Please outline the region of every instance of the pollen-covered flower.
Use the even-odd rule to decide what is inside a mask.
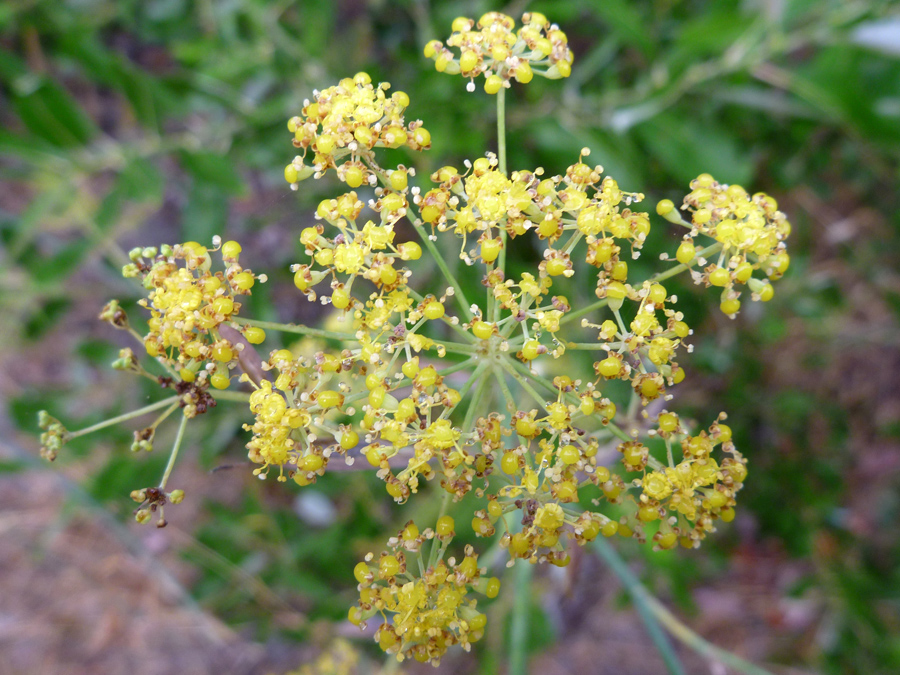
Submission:
[[[271,352],[269,360],[261,366],[272,378],[261,381],[250,396],[249,407],[254,416],[254,424],[245,424],[244,429],[254,434],[247,444],[250,461],[261,465],[253,474],[265,477],[270,466],[278,466],[280,482],[286,480],[285,467],[293,465],[289,473],[297,484],[304,486],[315,482],[324,473],[332,455],[345,453],[359,442],[359,435],[350,427],[334,423],[341,417],[348,385],[340,380],[343,362],[332,355],[320,353],[312,360],[295,358],[290,350],[283,349]]]
[[[460,74],[470,80],[469,91],[474,91],[474,78],[485,76],[484,90],[490,94],[495,94],[503,87],[508,87],[511,79],[524,84],[530,82],[535,74],[554,80],[570,76],[573,58],[565,33],[549,22],[543,14],[536,12],[525,13],[522,18],[522,27],[515,32],[515,21],[507,15],[497,12],[488,12],[477,21],[463,17],[456,18],[452,25],[452,35],[443,43],[435,39],[427,44],[424,51],[426,57],[434,60],[436,71],[451,74]]]
[[[338,84],[316,93],[313,101],[307,100],[300,116],[292,117],[288,122],[288,129],[294,136],[294,146],[303,151],[285,169],[285,179],[294,186],[300,181],[314,174],[318,178],[328,169],[336,169],[338,177],[352,189],[377,182],[376,176],[364,160],[371,156],[374,148],[397,148],[405,146],[413,150],[425,150],[431,146],[431,137],[420,121],[405,123],[404,112],[410,102],[407,93],[400,91],[389,93],[390,83],[381,83],[375,88],[368,74],[362,72],[351,78],[346,78]],[[315,153],[310,164],[304,161],[309,150]]]
[[[660,429],[671,454],[675,441],[679,440],[682,461],[648,471],[638,482],[642,490],[638,503],[636,517],[643,522],[653,521],[667,514],[672,520],[666,520],[656,539],[664,549],[674,544],[678,535],[686,546],[693,546],[712,531],[716,518],[727,522],[734,518],[735,494],[741,489],[746,473],[745,461],[731,442],[731,431],[726,425],[716,422],[710,429],[710,433],[702,432],[694,436],[676,433],[678,418],[670,413],[663,413],[659,419]],[[727,457],[718,461],[711,455],[718,446]],[[629,470],[643,470],[637,466],[631,466]],[[624,460],[628,466],[627,452]]]
[[[178,369],[178,374],[184,382],[207,381],[218,389],[227,388],[230,380],[230,369],[234,367],[243,345],[234,343],[220,333],[219,328],[232,322],[241,308],[240,296],[249,295],[256,281],[265,282],[266,275],[256,275],[238,263],[241,246],[230,240],[218,248],[225,266],[223,271],[213,272],[211,251],[197,242],[189,242],[171,247],[135,249],[130,254],[132,262],[122,270],[125,277],[140,277],[149,295],[138,303],[150,310],[149,331],[142,340],[147,354]],[[265,338],[265,331],[256,327],[246,327],[241,329],[248,342],[259,345]]]
[[[442,535],[442,530],[453,529],[452,518],[444,517],[435,530],[426,529],[421,535],[412,520],[398,536],[389,540],[390,552],[385,552],[377,559],[371,554],[353,570],[360,593],[359,604],[348,612],[350,621],[361,626],[378,613],[383,619],[375,634],[375,639],[383,650],[396,656],[399,661],[409,658],[437,665],[447,649],[457,643],[467,650],[483,636],[487,618],[478,608],[478,600],[472,596],[476,592],[492,599],[499,593],[499,579],[485,577],[486,570],[478,566],[478,557],[471,545],[465,548],[465,557],[458,561],[454,558],[443,559],[451,537]],[[420,549],[424,541],[430,541],[433,549],[429,564],[425,567]]]
[[[676,252],[676,260],[686,265],[698,265],[699,269],[691,270],[695,283],[722,288],[720,307],[724,313],[734,317],[741,307],[739,285],[749,286],[752,299],[765,302],[773,298],[774,290],[770,280],[780,279],[788,268],[790,261],[785,242],[791,232],[791,226],[784,213],[778,210],[776,200],[764,193],[749,194],[742,186],[721,184],[708,174],[703,174],[690,183],[692,190],[684,199],[683,209],[691,217],[689,222],[683,221],[671,201],[664,200],[658,204],[657,211],[672,222],[682,223],[691,228]],[[709,237],[719,244],[716,262],[697,258],[695,239],[701,235]],[[757,276],[755,272],[762,272],[763,279]]]

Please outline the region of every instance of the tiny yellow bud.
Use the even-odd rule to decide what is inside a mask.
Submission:
[[[430,320],[435,320],[443,317],[445,313],[445,309],[443,304],[436,300],[432,300],[425,305],[423,313],[426,318]]]
[[[451,516],[445,515],[438,519],[435,529],[436,534],[441,537],[452,536],[455,532],[455,521]]]
[[[490,95],[497,94],[503,86],[503,79],[498,75],[494,74],[486,78],[484,85],[485,92]]]
[[[260,344],[264,341],[266,336],[265,332],[262,328],[251,326],[245,327],[243,333],[246,340],[251,344]]]

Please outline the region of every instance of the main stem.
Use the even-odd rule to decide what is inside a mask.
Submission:
[[[531,595],[531,582],[533,574],[533,566],[525,560],[518,560],[513,568],[514,586],[515,593],[513,602],[510,633],[509,675],[527,675],[527,661],[529,626],[529,610]]]
[[[670,675],[685,675],[684,667],[659,622],[659,618],[650,604],[650,595],[611,545],[602,539],[594,541],[594,547],[598,554],[604,559],[621,581],[630,595],[638,612],[642,619],[653,643],[663,660]]]
[[[507,175],[506,142],[505,131],[505,88],[502,86],[497,94],[497,126],[498,166],[499,171],[505,176]],[[506,271],[506,261],[507,231],[505,226],[500,227],[501,247],[497,264],[500,271],[505,275]]]
[[[708,642],[684,624],[641,584],[637,577],[613,547],[602,538],[594,541],[594,548],[620,579],[633,600],[655,644],[671,673],[685,673],[678,658],[661,629],[665,628],[671,635],[698,653],[713,661],[717,662],[745,675],[772,675],[769,671],[753,664],[728,651]]]

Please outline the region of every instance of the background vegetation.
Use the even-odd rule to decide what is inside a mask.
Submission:
[[[691,0],[515,2],[505,8],[474,1],[342,0],[337,2],[137,0],[30,0],[0,5],[0,391],[23,446],[34,447],[35,410],[48,407],[73,428],[134,408],[150,392],[108,369],[120,337],[93,319],[108,297],[132,302],[138,295],[117,273],[130,246],[225,236],[241,241],[254,269],[270,271],[273,281],[252,299],[258,317],[313,322],[317,311],[287,284],[287,266],[298,259],[297,234],[334,183],[308,181],[292,194],[281,175],[292,154],[285,122],[311,93],[361,69],[410,93],[410,116],[424,119],[435,143],[431,151],[413,159],[421,175],[494,148],[493,100],[431,70],[420,49],[427,39],[446,36],[453,18],[499,8],[517,17],[526,9],[543,11],[567,33],[577,58],[571,79],[516,88],[508,101],[510,166],[561,170],[586,146],[625,189],[677,200],[700,171],[774,195],[793,221],[792,268],[764,312],[746,311],[733,323],[690,286],[678,289],[697,335],[684,413],[725,409],[751,470],[738,520],[696,552],[652,554],[621,546],[648,584],[703,629],[705,588],[738,600],[730,620],[742,627],[728,646],[769,665],[837,673],[887,673],[900,671],[900,385],[900,7],[898,3],[843,0]],[[362,474],[331,476],[317,485],[320,503],[295,502],[300,490],[251,481],[245,466],[204,476],[211,468],[243,461],[240,414],[220,408],[192,433],[201,492],[169,520],[190,536],[179,551],[192,562],[191,592],[201,605],[253,640],[309,640],[343,616],[353,594],[352,561],[410,515],[391,508],[382,488]],[[129,517],[128,491],[153,481],[165,457],[130,457],[128,429],[75,444],[58,463],[85,486],[89,500]],[[560,658],[580,627],[553,615],[537,593],[534,648]],[[660,218],[642,260],[649,268],[675,240]],[[475,670],[492,673],[501,636],[485,643]],[[22,453],[8,456],[1,468],[13,476],[31,463]]]

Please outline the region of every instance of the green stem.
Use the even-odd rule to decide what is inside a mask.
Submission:
[[[580,309],[568,313],[560,320],[560,324],[564,324],[590,313],[597,309],[604,307],[608,304],[608,299],[605,298]],[[689,269],[690,265],[679,264],[666,271],[653,276],[649,278],[650,283],[663,281]],[[696,257],[706,257],[719,251],[722,249],[722,244],[718,242],[704,249],[697,253]]]
[[[509,675],[527,675],[527,647],[529,628],[529,607],[531,595],[531,579],[533,575],[533,566],[524,560],[518,560],[514,567],[514,592],[510,636]]]
[[[485,375],[485,370],[489,365],[488,361],[484,361],[473,376],[473,379],[480,378],[477,387],[466,412],[462,428],[463,433],[467,433],[471,428],[475,415],[483,397],[484,391],[490,378]]]
[[[531,385],[522,374],[516,370],[511,362],[512,357],[506,357],[500,359],[500,364],[520,385],[545,411],[547,408],[547,399],[541,396]]]
[[[504,339],[508,339],[514,332],[527,323],[528,319],[521,321],[515,318],[501,331],[501,337]],[[527,313],[532,303],[532,299],[529,295],[523,301],[520,306],[520,310]]]
[[[446,351],[453,353],[474,354],[478,353],[478,348],[473,345],[469,345],[447,341],[443,341],[439,342],[435,341],[436,345],[441,345],[445,347]]]
[[[672,645],[660,624],[659,619],[650,603],[651,596],[611,545],[603,539],[599,538],[594,540],[594,548],[618,577],[631,597],[657,650],[665,663],[668,670],[672,675],[685,675],[685,671]]]
[[[482,361],[476,368],[461,390],[459,390],[460,402],[477,383],[480,389],[482,375],[489,365],[488,361]],[[459,404],[458,402],[457,405],[451,408],[447,408],[441,413],[440,418],[443,419],[449,416]],[[469,411],[475,403],[475,398],[470,402]],[[463,426],[464,433],[467,426]],[[467,417],[468,419],[468,410]]]
[[[673,636],[698,653],[746,675],[772,675],[771,672],[753,664],[728,651],[714,645],[698,635],[674,616],[667,608],[644,587],[611,545],[604,540],[597,538],[594,543],[595,550],[610,566],[620,579],[635,602],[649,630],[652,624],[658,628],[662,626]],[[654,639],[662,654],[663,649],[667,649],[680,669],[670,644],[666,640],[665,647]],[[671,673],[684,673],[682,669],[676,670],[669,666]],[[670,665],[664,654],[663,659]]]
[[[440,252],[430,237],[422,219],[415,219],[410,216],[409,220],[430,253],[447,281],[455,291],[454,296],[461,306],[468,322],[473,318],[469,303],[459,283],[454,276]],[[389,185],[389,178],[387,172],[379,166],[371,158],[367,163],[384,185]]]
[[[357,341],[355,333],[345,333],[323,330],[301,325],[271,322],[244,318],[242,317],[232,317],[232,321],[242,325],[254,326],[260,328],[290,333],[300,334],[314,337],[344,341]]]
[[[516,411],[517,406],[505,378],[506,378],[505,372],[495,361],[492,368],[492,369],[497,379],[504,397],[507,403],[507,409],[510,414],[512,414]]]
[[[171,404],[169,408],[164,411],[153,423],[150,427],[151,429],[155,429],[176,410],[179,408],[179,402],[176,401]]]
[[[248,403],[250,398],[250,394],[235,391],[221,390],[217,390],[209,392],[215,398],[213,399],[226,401]]]
[[[506,150],[505,113],[505,88],[502,87],[497,94],[497,135],[499,171],[505,175],[507,174]]]
[[[445,377],[456,372],[469,368],[477,361],[477,357],[472,357],[450,367],[437,371],[438,375]],[[369,391],[362,391],[347,396],[344,401],[345,405],[367,398],[369,395]],[[391,392],[412,384],[412,379],[408,378],[391,383]],[[318,407],[312,406],[311,411],[317,411]]]
[[[463,337],[468,343],[476,343],[474,336],[459,325],[451,321],[449,316],[446,315],[440,319],[446,325]],[[424,297],[413,289],[408,286],[406,289],[410,296],[418,302],[422,302]]]
[[[608,343],[602,343],[598,342],[594,343],[573,343],[564,343],[565,349],[568,350],[581,350],[596,351],[601,350],[602,346]]]
[[[182,442],[188,418],[183,415],[169,459],[159,486],[159,490],[164,490],[172,470],[173,470]]]
[[[558,392],[558,389],[547,379],[528,370],[526,366],[510,357],[506,360],[506,364],[510,366],[522,376],[533,380],[553,392]],[[604,428],[625,442],[634,440],[622,429],[617,425],[610,421]],[[578,398],[572,394],[566,394],[563,399],[578,406]]]
[[[609,431],[614,435],[625,442],[629,442],[635,439],[630,436],[622,429],[617,425],[610,421],[605,428]]]
[[[648,603],[655,616],[673,636],[698,653],[746,675],[773,675],[771,672],[745,660],[735,654],[713,644],[701,637],[680,621],[654,597],[648,594]]]
[[[467,321],[471,321],[473,317],[471,309],[471,305],[468,301],[459,283],[449,268],[446,262],[425,228],[425,226],[420,219],[412,221],[415,229],[447,281],[454,290],[454,296],[461,307]]]
[[[505,177],[507,174],[506,140],[505,121],[505,88],[501,87],[497,95],[497,135],[498,157],[498,169]],[[501,247],[497,263],[498,268],[505,276],[506,272],[507,232],[505,224],[500,227]]]
[[[98,423],[80,430],[70,432],[69,437],[71,439],[85,435],[146,414],[170,405],[179,400],[180,396],[172,396],[144,407]]]

